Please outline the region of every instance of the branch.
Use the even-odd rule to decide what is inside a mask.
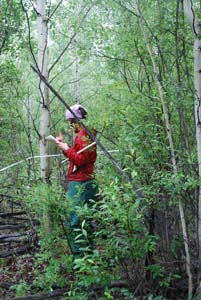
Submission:
[[[125,81],[130,93],[133,94],[131,87],[129,83],[129,82],[126,72],[126,65],[124,61],[123,70],[122,72],[120,68],[120,74],[122,74],[122,75],[125,80]]]
[[[60,1],[55,8],[51,14],[49,15],[48,20],[50,20],[57,10],[63,1],[64,0],[60,0]]]
[[[72,66],[75,61],[75,59],[69,64],[67,65],[69,66],[67,66],[59,72],[52,78],[51,79],[49,82],[52,83],[58,75],[59,77],[61,73],[65,71]]]
[[[194,8],[193,10],[193,5],[191,0],[184,0],[183,3],[184,12],[186,16],[190,22],[191,25],[193,29],[194,34],[197,35],[199,31],[197,19],[195,15]]]
[[[39,139],[41,139],[41,135],[40,135],[39,131],[36,126],[35,121],[30,111],[27,110],[27,112],[29,116],[31,119],[33,127]],[[24,102],[25,107],[28,108],[26,103]]]
[[[86,125],[78,119],[74,112],[72,111],[70,107],[65,101],[58,93],[49,83],[43,75],[33,66],[30,67],[33,69],[33,70],[40,78],[50,90],[58,99],[67,109],[71,112],[78,124],[82,126],[92,140],[96,141],[97,144],[101,149],[105,155],[112,163],[118,171],[124,178],[126,181],[127,182],[132,184],[132,180],[128,174],[122,169],[116,161],[105,148],[101,143],[92,133]]]
[[[110,56],[104,53],[103,51],[99,50],[97,52],[98,56],[97,54],[98,57],[103,57],[113,60],[125,62],[129,62],[129,63],[133,64],[133,61],[131,61],[127,59],[119,57]]]
[[[112,1],[114,2],[120,6],[124,9],[128,11],[130,13],[137,17],[138,17],[140,16],[133,11],[124,5],[119,1],[115,0]]]
[[[72,41],[75,37],[77,34],[77,32],[75,32],[71,37],[65,48],[63,50],[55,61],[49,69],[49,75],[50,73],[55,66],[64,54],[70,45]]]
[[[33,9],[36,13],[36,15],[40,15],[35,6],[33,2],[31,1],[33,0],[30,0],[31,6],[32,4]],[[21,2],[22,4],[22,1]]]
[[[28,28],[28,39],[30,52],[35,65],[38,70],[39,70],[39,67],[32,48],[31,41],[31,29],[29,19],[28,13],[24,6],[23,1],[24,0],[19,0],[21,1],[21,5],[24,12],[25,12]],[[44,104],[44,96],[42,91],[41,88],[40,81],[39,84],[39,90]],[[37,15],[37,16],[41,16],[37,11],[34,6],[32,2],[31,3],[32,5]],[[44,53],[45,53],[46,48],[47,46],[47,42],[44,50]],[[39,138],[41,139],[41,137],[39,134]],[[44,55],[43,53],[43,58],[44,60]]]
[[[49,69],[49,75],[50,73],[54,67],[58,62],[66,51],[70,45],[72,41],[76,36],[78,33],[78,29],[77,32],[76,30],[72,36],[71,36],[70,40],[67,44],[66,46],[60,54],[59,56],[52,65]],[[78,28],[81,27],[82,22],[84,21],[87,16],[93,5],[87,10],[87,11],[80,22],[79,26],[78,27]]]
[[[28,15],[27,11],[24,6],[23,1],[24,0],[19,0],[21,1],[21,5],[24,12],[25,12],[28,28],[28,36],[29,46],[32,58],[33,58],[34,63],[38,70],[39,70],[39,68],[37,62],[37,61],[33,52],[32,46],[31,43],[31,35],[30,24]]]

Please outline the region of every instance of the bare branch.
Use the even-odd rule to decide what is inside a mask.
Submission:
[[[21,5],[24,12],[25,12],[28,28],[28,35],[29,47],[31,55],[32,58],[35,65],[37,69],[38,71],[39,69],[39,65],[38,67],[37,59],[35,57],[32,46],[31,41],[31,29],[29,19],[28,13],[24,6],[23,1],[24,0],[19,0],[21,1]],[[44,99],[43,94],[41,88],[41,82],[39,82],[39,87],[40,93],[42,97],[44,103]],[[37,15],[39,15],[35,8],[34,6],[34,10],[36,11]],[[47,44],[46,45],[47,47]],[[45,50],[44,51],[45,53]],[[43,56],[44,58],[44,55]]]
[[[119,61],[128,62],[133,64],[133,61],[129,61],[129,60],[124,58],[112,56],[110,56],[104,53],[103,51],[99,50],[97,52],[99,55],[99,57],[103,57],[113,60]]]
[[[60,54],[59,56],[52,65],[49,69],[49,75],[50,73],[55,66],[59,61],[66,51],[71,44],[73,40],[77,35],[78,34],[78,30],[76,31],[75,31],[73,35],[71,37],[69,41],[66,46]],[[80,28],[83,22],[87,16],[92,7],[91,5],[87,11],[80,22],[79,27],[78,25],[78,29]]]
[[[64,0],[60,0],[60,1],[55,8],[51,14],[49,15],[48,20],[50,20],[60,6],[63,1]]]
[[[40,15],[35,6],[32,0],[30,0],[30,2],[33,8],[37,15]]]
[[[120,6],[124,9],[128,11],[130,13],[137,17],[139,17],[139,15],[134,12],[134,11],[130,9],[126,6],[121,3],[120,1],[114,0],[112,1],[114,2]]]
[[[67,66],[65,66],[65,68],[59,72],[53,77],[51,78],[50,83],[52,83],[57,76],[58,76],[65,71],[70,67],[72,66],[75,61],[75,59]]]
[[[28,28],[28,35],[29,47],[31,54],[32,58],[37,69],[39,70],[39,69],[36,58],[35,57],[32,46],[31,41],[31,32],[29,18],[27,11],[24,6],[23,1],[24,0],[20,0],[22,8],[25,14],[27,22]]]

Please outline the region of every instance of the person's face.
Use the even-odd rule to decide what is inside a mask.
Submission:
[[[71,128],[73,128],[73,129],[76,134],[79,130],[79,126],[80,127],[78,123],[77,123],[75,119],[71,119],[69,120],[68,121],[68,122]]]

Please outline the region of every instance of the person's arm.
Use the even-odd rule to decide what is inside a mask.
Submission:
[[[82,166],[94,160],[94,155],[96,155],[96,146],[95,144],[91,146],[91,147],[80,153],[78,152],[80,151],[92,143],[93,143],[89,137],[85,135],[80,138],[78,142],[79,146],[79,151],[75,150],[78,147],[68,147],[66,151],[65,149],[63,152],[65,156],[69,158],[69,160],[73,162],[77,167]]]

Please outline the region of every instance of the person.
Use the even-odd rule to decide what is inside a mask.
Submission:
[[[90,203],[90,199],[94,199],[98,193],[98,189],[97,184],[95,180],[94,173],[95,164],[97,156],[97,152],[96,145],[92,139],[91,139],[86,131],[77,121],[75,117],[79,120],[85,119],[87,115],[87,110],[81,104],[76,104],[70,107],[71,111],[69,110],[66,111],[66,119],[76,134],[73,147],[68,145],[68,144],[64,142],[61,136],[58,136],[55,143],[58,148],[63,151],[64,156],[66,156],[69,160],[69,166],[67,176],[68,184],[67,195],[72,207],[69,218],[70,238],[69,240],[72,253],[77,254],[81,253],[81,245],[75,242],[75,237],[80,224],[78,215],[76,212],[77,208],[81,209],[85,203]],[[96,136],[96,132],[94,129],[93,132],[94,137]],[[88,146],[90,147],[85,150],[82,150]]]

